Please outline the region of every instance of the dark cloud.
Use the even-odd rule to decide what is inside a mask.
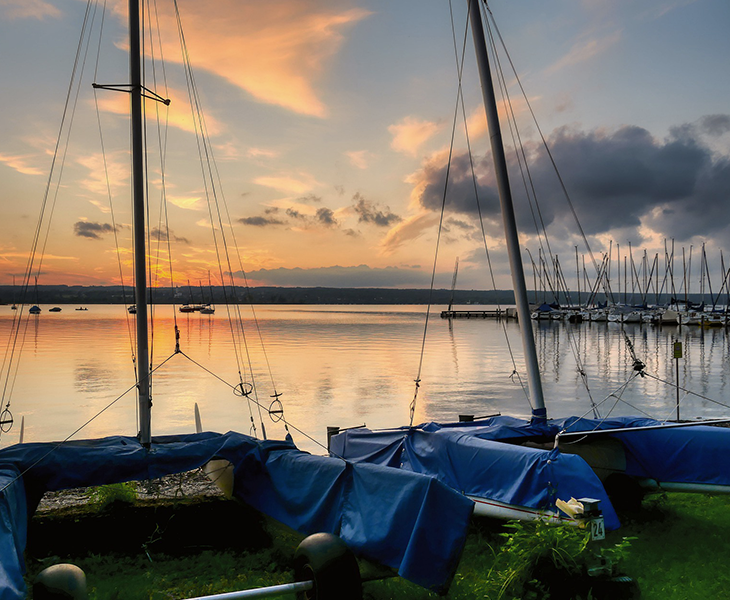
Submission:
[[[316,218],[317,222],[324,225],[328,227],[332,227],[338,225],[337,221],[334,216],[334,213],[331,209],[325,207],[319,208],[316,213]]]
[[[447,226],[451,226],[468,231],[473,230],[475,226],[462,220],[457,219],[453,218],[449,218],[445,220]]]
[[[321,197],[314,194],[310,194],[305,196],[297,198],[297,201],[307,203],[321,203],[322,199]]]
[[[85,237],[91,239],[102,239],[103,234],[111,233],[115,231],[114,227],[110,224],[106,223],[91,222],[85,221],[79,221],[74,224],[74,235],[81,237]]]
[[[708,115],[700,119],[699,124],[700,130],[704,133],[709,135],[718,137],[730,131],[730,115]]]
[[[360,193],[356,193],[353,197],[353,207],[359,218],[359,222],[370,223],[383,227],[388,227],[395,223],[399,222],[403,219],[399,215],[392,213],[387,205],[384,209],[377,208],[379,207],[366,200]]]
[[[239,222],[246,225],[261,227],[273,225],[281,225],[285,222],[274,217],[258,216],[254,216],[252,217],[245,217],[238,219]]]
[[[182,237],[176,235],[170,230],[165,231],[158,227],[150,229],[150,237],[155,240],[160,241],[168,241],[169,236],[173,241],[186,244],[190,244],[190,240],[186,238]]]
[[[372,268],[366,265],[347,267],[337,266],[307,269],[295,268],[262,269],[247,273],[247,277],[268,285],[300,286],[305,287],[341,287],[345,288],[356,287],[419,287],[428,285],[429,279],[425,273],[415,268],[401,268],[397,267],[377,268]],[[235,274],[240,277],[240,272]]]
[[[290,218],[305,222],[307,224],[321,224],[330,227],[337,225],[337,221],[334,216],[334,211],[325,207],[321,207],[316,212],[315,217],[308,216],[293,208],[286,209],[286,213]]]
[[[681,240],[722,230],[730,225],[730,204],[724,200],[730,183],[729,157],[716,155],[702,140],[703,135],[719,135],[730,130],[730,115],[711,115],[693,123],[672,128],[666,141],[656,140],[645,128],[626,126],[612,132],[598,131],[586,132],[568,128],[557,129],[549,138],[548,142],[583,228],[589,236],[617,230],[632,231],[638,237],[637,229],[642,222],[656,228],[659,233]],[[507,153],[519,227],[526,232],[535,232],[534,219],[554,228],[562,235],[568,230],[577,232],[572,216],[549,158],[541,149],[529,147],[531,175],[538,194],[539,214],[528,206],[514,152]],[[469,158],[462,154],[453,160],[447,194],[447,211],[473,215],[478,212]],[[488,231],[501,220],[490,156],[475,159],[475,169],[480,175],[477,187],[482,214]],[[440,211],[444,191],[445,169],[426,166],[420,179],[426,183],[420,201],[423,208]]]

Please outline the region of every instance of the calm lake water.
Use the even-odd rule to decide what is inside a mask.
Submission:
[[[155,372],[153,382],[153,435],[194,431],[194,404],[199,405],[205,430],[251,432],[251,413],[261,436],[259,411],[222,381],[237,384],[239,367],[246,381],[255,380],[259,402],[268,407],[274,381],[295,441],[301,449],[321,454],[327,426],[380,428],[407,424],[419,364],[426,308],[422,306],[275,306],[255,306],[258,329],[251,317],[251,307],[242,308],[246,343],[234,338],[223,306],[214,315],[176,314],[183,354],[174,355],[173,307],[156,307],[153,365],[172,358]],[[591,396],[602,414],[646,414],[660,419],[675,418],[676,390],[652,377],[637,378],[619,395],[619,390],[632,375],[632,359],[623,335],[627,335],[651,376],[674,383],[673,341],[683,341],[684,357],[679,361],[681,385],[711,400],[681,393],[681,418],[729,417],[730,337],[725,330],[588,323],[573,325],[556,322],[533,322],[549,414],[555,417],[591,413]],[[136,398],[129,392],[94,419],[96,414],[134,385],[133,347],[134,322],[123,306],[90,306],[83,312],[66,305],[60,313],[49,313],[46,305],[39,317],[30,317],[17,344],[23,351],[10,397],[15,426],[0,439],[2,447],[18,441],[21,415],[25,417],[25,441],[62,440],[91,420],[74,438],[136,433]],[[486,415],[496,413],[528,416],[531,410],[513,369],[509,348],[514,352],[520,373],[524,373],[518,326],[514,321],[476,320],[441,320],[439,307],[432,309],[427,333],[415,421],[454,420],[458,414]],[[0,331],[7,342],[15,312],[5,305],[0,308]],[[282,437],[284,430],[264,413],[263,420],[269,437]],[[590,398],[577,368],[576,353],[588,378]],[[235,347],[241,351],[240,368],[235,357]]]

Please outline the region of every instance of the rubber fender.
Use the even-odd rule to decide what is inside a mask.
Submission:
[[[300,581],[313,581],[314,587],[310,590],[299,594],[298,599],[303,600],[362,600],[362,585],[358,563],[353,553],[342,539],[335,535],[327,533],[318,533],[309,536],[302,541],[295,552],[295,580]]]

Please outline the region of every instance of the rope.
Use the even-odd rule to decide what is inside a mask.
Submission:
[[[688,395],[692,395],[707,401],[718,405],[724,408],[730,409],[730,405],[726,404],[714,399],[688,389],[678,385],[674,382],[670,382],[650,373],[645,372],[645,376],[646,376],[659,382],[678,389]]]
[[[122,290],[122,294],[128,335],[130,346],[131,359],[135,380],[137,376],[134,338],[132,330],[130,315],[127,309],[128,304],[121,257],[119,239],[110,181],[101,117],[98,100],[97,88],[92,86],[94,97],[95,109],[97,120],[104,173],[113,231],[117,263]],[[94,74],[94,81],[97,81],[98,77],[99,60],[101,53],[101,41],[103,36],[104,22],[106,11],[106,1],[102,13],[98,40],[97,55]]]
[[[207,128],[202,110],[183,30],[178,5],[174,2],[186,76],[187,87],[191,105],[197,138],[198,148],[209,214],[221,281],[225,281],[223,270],[220,250],[214,222],[211,198],[211,191],[215,206],[231,284],[231,288],[235,297],[235,285],[233,279],[233,270],[224,230],[215,182],[213,175],[217,172],[211,146],[208,142]],[[241,314],[238,305],[234,310],[237,316],[236,325],[231,317],[231,310],[224,284],[223,289],[236,359],[238,364],[239,380],[243,383],[242,371],[239,345],[236,339],[236,331],[241,336],[242,344],[246,350],[247,362],[252,383],[254,382],[254,377],[252,365]],[[257,402],[259,409],[259,418],[264,438],[266,438],[265,427],[261,411],[261,405]],[[258,396],[257,388],[254,384],[254,396]]]
[[[45,249],[50,229],[50,223],[53,214],[70,137],[67,132],[65,145],[59,161],[63,134],[68,120],[69,132],[77,104],[80,85],[88,51],[88,39],[86,43],[86,52],[84,52],[85,39],[90,28],[89,22],[92,0],[88,0],[78,42],[72,71],[68,86],[61,120],[51,161],[51,165],[28,258],[21,288],[20,308],[13,320],[13,325],[3,361],[3,387],[1,403],[6,403],[6,408],[10,406],[10,399],[19,367],[20,359],[29,321],[27,319],[23,335],[18,349],[22,320],[31,277],[35,267],[44,219],[47,210],[57,162],[60,164],[58,180],[49,211],[49,220],[38,264],[36,279],[36,291],[37,289],[37,278],[40,273],[42,262],[42,255]],[[72,95],[76,85],[76,95]]]
[[[558,260],[553,254],[539,202],[524,146],[518,127],[512,101],[508,89],[501,61],[497,50],[496,41],[492,31],[492,26],[500,41],[503,50],[522,93],[523,98],[529,108],[548,154],[549,150],[547,143],[539,128],[537,121],[516,69],[499,30],[493,15],[484,0],[486,11],[484,22],[490,43],[490,48],[496,65],[497,79],[504,102],[508,109],[510,117],[508,123],[523,184],[537,234],[540,249],[548,255],[553,262]],[[568,330],[568,338],[572,353],[577,364],[577,369],[590,400],[592,409],[596,418],[600,417],[589,386],[584,366],[580,356],[580,351],[572,331]],[[565,195],[577,222],[578,219],[571,201],[555,163],[550,155],[554,170],[561,182]],[[582,237],[589,251],[590,247],[581,226],[578,222]],[[543,238],[547,247],[543,250]],[[591,258],[595,261],[591,252]],[[569,303],[570,298],[566,296]]]
[[[409,427],[413,426],[418,393],[420,385],[427,335],[429,319],[431,310],[435,278],[446,204],[449,179],[453,155],[455,134],[458,117],[461,94],[461,87],[459,84],[455,106],[449,150],[442,199],[435,252],[432,269],[427,307],[417,373],[417,375],[414,381],[415,385],[414,395],[409,408]],[[452,31],[453,29],[453,17],[452,19]]]
[[[138,387],[136,383],[131,386],[91,417],[84,423],[61,441],[54,444],[50,450],[29,466],[17,476],[0,489],[0,494],[30,471],[49,456],[69,441],[76,435],[130,392]],[[171,355],[158,366],[155,371],[159,369],[167,363],[174,355]]]

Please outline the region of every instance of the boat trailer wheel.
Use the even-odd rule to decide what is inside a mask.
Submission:
[[[295,581],[313,581],[314,585],[312,589],[299,593],[298,598],[302,600],[360,600],[362,596],[362,584],[358,564],[354,555],[343,540],[337,536],[327,533],[317,533],[305,538],[300,544],[295,553]]]

